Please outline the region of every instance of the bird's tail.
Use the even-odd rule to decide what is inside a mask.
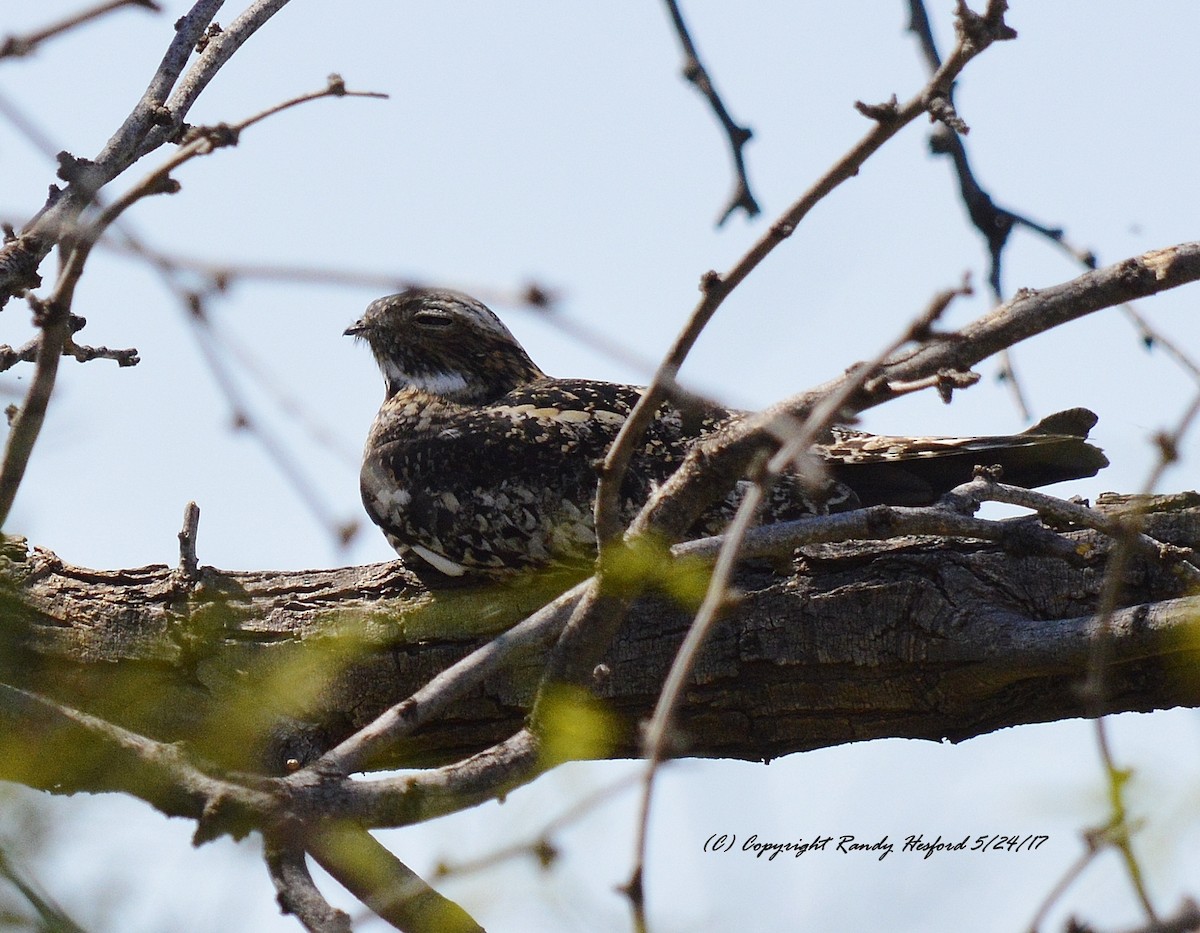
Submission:
[[[854,490],[861,504],[928,505],[952,488],[971,479],[977,466],[999,466],[1003,482],[1030,488],[1094,475],[1109,462],[1101,450],[1085,440],[1099,418],[1086,408],[1075,408],[1052,414],[1020,434],[961,438],[939,437],[893,437],[853,433],[840,435],[823,448],[834,477]]]

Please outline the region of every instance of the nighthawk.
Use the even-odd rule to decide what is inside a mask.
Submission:
[[[598,478],[596,468],[641,394],[639,387],[591,380],[550,378],[537,366],[497,316],[477,300],[449,290],[415,289],[375,301],[345,333],[368,342],[385,380],[386,397],[366,440],[360,488],[366,510],[399,554],[419,558],[417,569],[431,582],[466,575],[499,576],[530,567],[576,563],[594,556],[593,500]],[[910,505],[931,503],[955,485],[969,480],[976,465],[1001,465],[1005,481],[1030,487],[1093,475],[1108,462],[1099,449],[1084,442],[1097,417],[1083,408],[1050,416],[1020,435],[970,438],[888,437],[838,428],[816,451],[828,464],[833,481],[818,502],[794,479],[784,478],[765,511],[764,522],[882,503]],[[657,486],[666,481],[697,442],[743,417],[742,413],[718,407],[685,411],[664,403],[641,442],[621,489],[624,517],[631,518]],[[728,520],[739,493],[735,490],[692,529],[696,535],[716,532]]]

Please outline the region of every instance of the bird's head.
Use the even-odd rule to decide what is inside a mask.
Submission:
[[[382,372],[388,398],[407,388],[415,388],[461,403],[484,403],[501,397],[516,387],[545,376],[497,316],[479,301],[458,292],[439,289],[412,289],[371,302],[363,316],[344,332],[368,343]]]

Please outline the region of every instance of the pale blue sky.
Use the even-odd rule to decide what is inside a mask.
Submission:
[[[790,201],[867,129],[852,102],[911,96],[925,78],[902,3],[684,3],[697,42],[733,114],[756,131],[746,157],[764,217],[712,227],[732,185],[725,144],[703,102],[679,77],[679,51],[659,1],[559,4],[462,2],[292,3],[244,48],[199,102],[192,122],[234,121],[342,73],[351,88],[389,92],[390,101],[319,101],[247,130],[239,146],[183,167],[180,194],[140,204],[127,219],[154,246],[206,260],[342,267],[504,293],[533,280],[562,292],[562,313],[647,358],[664,350],[694,305],[701,273],[728,267]],[[1086,723],[1012,730],[955,747],[891,741],[789,757],[770,766],[684,762],[671,771],[657,809],[648,892],[656,930],[723,929],[740,916],[751,929],[856,929],[891,913],[895,929],[1018,930],[1079,850],[1078,829],[1099,818],[1099,772]],[[90,322],[81,340],[141,350],[139,367],[63,362],[59,389],[11,525],[73,563],[106,568],[173,561],[183,504],[201,504],[200,560],[225,568],[308,567],[389,559],[391,549],[370,527],[341,552],[249,436],[235,432],[177,305],[137,261],[98,252],[75,306]],[[1199,7],[1185,0],[1138,5],[1106,0],[1016,1],[1008,17],[1021,38],[989,50],[961,79],[957,96],[977,174],[1000,203],[1066,230],[1105,261],[1195,238]],[[693,385],[738,405],[762,405],[826,379],[882,346],[937,292],[970,273],[984,285],[984,250],[958,202],[948,163],[927,155],[925,124],[908,128],[833,196],[730,298],[684,371]],[[340,335],[378,288],[242,282],[212,308],[218,330],[237,339],[334,441],[327,451],[243,378],[255,412],[282,437],[337,520],[361,517],[355,463],[382,388],[366,350]],[[275,917],[264,869],[226,843],[192,853],[183,822],[169,823],[138,802],[97,798],[50,803],[84,827],[42,879],[87,924],[100,887],[120,892],[106,929],[159,930],[187,903],[190,930],[228,929],[235,908],[246,930],[298,928]],[[1017,349],[1016,361],[1037,414],[1084,404],[1102,416],[1096,435],[1114,465],[1063,493],[1138,489],[1154,457],[1146,437],[1173,422],[1196,390],[1162,355],[1147,353],[1114,310]],[[186,5],[174,1],[160,18],[134,9],[48,45],[30,60],[0,62],[0,92],[34,119],[55,147],[92,156],[140,95]],[[516,869],[446,886],[494,930],[628,928],[613,888],[627,876],[634,822],[627,799],[570,835],[567,862],[551,876]],[[1135,797],[1151,815],[1150,887],[1167,910],[1196,873],[1197,720],[1189,711],[1121,719],[1117,752],[1139,771]],[[842,858],[759,861],[703,858],[699,846],[710,833],[902,835],[914,830],[930,835],[1049,832],[1053,841],[1033,856],[866,863]],[[496,806],[389,837],[416,868],[504,844],[630,765],[573,766]],[[983,382],[945,407],[930,393],[869,413],[866,428],[894,433],[996,433],[1023,426],[989,362]],[[543,368],[556,374],[641,381],[647,373],[577,342],[537,314],[495,305]],[[40,205],[54,165],[0,120],[0,216],[19,225]],[[1065,255],[1021,231],[1008,252],[1007,287],[1050,285],[1078,274]],[[1096,865],[1070,903],[1114,925],[1137,918],[1114,861]],[[1140,309],[1199,358],[1194,288],[1145,301]],[[76,4],[7,2],[0,34],[43,22]],[[30,333],[25,308],[10,304],[0,340],[17,345]],[[1196,438],[1163,487],[1195,488]],[[950,312],[960,324],[989,307],[983,288]],[[114,882],[154,838],[142,881]],[[930,4],[946,52],[951,1]],[[29,370],[14,370],[2,384],[23,392]],[[188,889],[172,903],[167,885]]]

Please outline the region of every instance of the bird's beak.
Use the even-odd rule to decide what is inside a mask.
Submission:
[[[345,336],[361,337],[368,329],[368,327],[361,318],[343,332]]]

